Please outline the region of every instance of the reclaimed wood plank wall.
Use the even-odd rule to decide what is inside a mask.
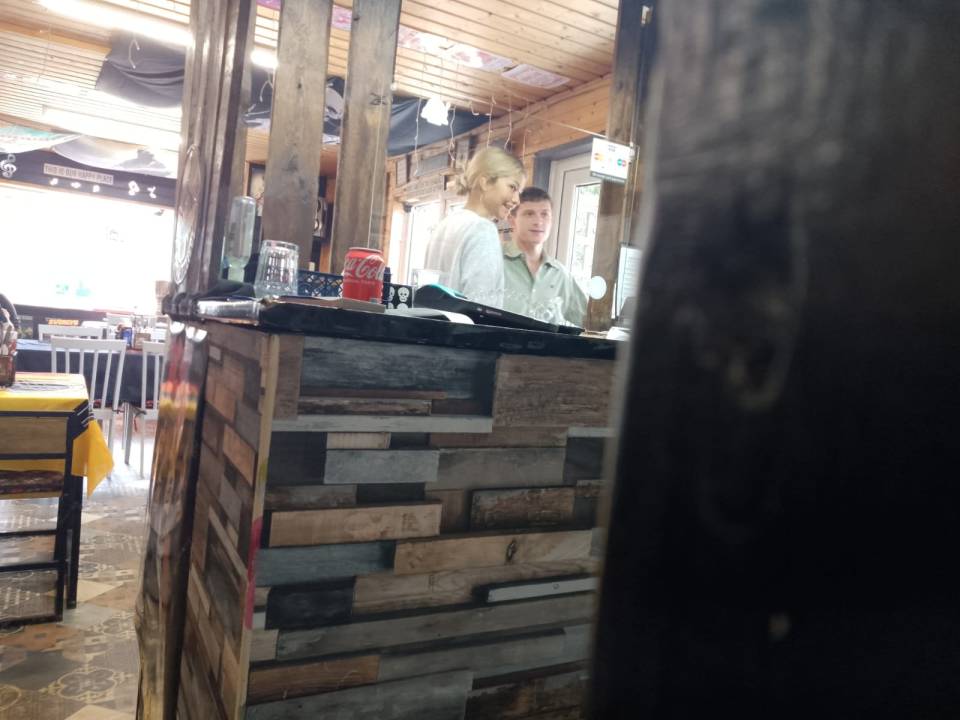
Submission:
[[[251,563],[258,545],[264,489],[257,479],[266,474],[266,450],[269,446],[269,421],[273,411],[272,371],[274,379],[278,338],[214,323],[204,326],[209,332],[209,358],[188,592],[178,716],[184,720],[207,720],[214,717],[241,718],[246,701],[249,659],[253,650],[252,611],[254,606]]]
[[[208,520],[195,560],[192,664],[227,717],[267,720],[341,712],[360,718],[468,718],[580,717],[599,555],[596,511],[613,361],[538,357],[320,337],[268,336],[259,332],[220,328],[219,364],[212,364],[209,394],[198,512]],[[268,358],[271,341],[279,350],[277,395],[268,403],[269,371],[255,368],[253,357]],[[238,677],[222,684],[223,670],[206,659],[216,653],[238,658]],[[262,468],[262,512],[244,473]],[[254,533],[231,524],[234,518],[262,529],[258,546],[244,552]],[[269,439],[258,436],[268,404],[273,418]],[[246,692],[239,706],[230,693],[241,686]],[[417,404],[422,414],[410,415],[407,403]],[[381,429],[367,432],[371,418]]]

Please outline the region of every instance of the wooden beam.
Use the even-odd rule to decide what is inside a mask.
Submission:
[[[234,150],[231,168],[229,198],[239,195],[246,195],[247,163],[247,140],[248,128],[243,122],[239,122],[234,137]],[[241,64],[241,76],[240,97],[244,99],[250,97],[253,65],[249,53],[245,53],[239,60]],[[258,3],[250,3],[249,9],[250,17],[248,17],[246,47],[254,48],[255,25]]]
[[[310,261],[316,213],[325,105],[327,63],[333,0],[288,0],[282,5],[278,51],[278,63],[271,116],[271,141],[265,170],[263,224],[263,237],[298,245],[300,268],[307,268]]]
[[[332,237],[332,272],[341,273],[346,253],[351,246],[383,247],[382,229],[384,224],[386,181],[387,138],[389,133],[392,92],[400,14],[400,0],[355,0],[354,4],[344,101],[345,107],[342,126],[340,159],[338,166]]]
[[[608,139],[617,143],[630,144],[636,140],[635,108],[639,101],[640,73],[642,55],[643,21],[643,0],[622,0],[619,10],[611,92],[606,134]],[[605,295],[589,302],[586,325],[589,330],[602,331],[610,328],[621,244],[623,240],[623,221],[625,185],[604,180],[601,189],[593,258],[592,276],[601,276],[607,283]]]
[[[243,104],[242,89],[242,69],[252,31],[249,24],[253,17],[250,0],[219,0],[191,6],[191,25],[195,41],[187,51],[185,71],[181,133],[182,140],[178,184],[174,278],[177,292],[197,293],[205,291],[217,281],[220,273],[223,231],[230,202],[230,191],[234,157],[238,144],[237,129]],[[181,260],[178,272],[176,258]]]

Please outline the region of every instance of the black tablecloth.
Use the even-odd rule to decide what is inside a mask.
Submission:
[[[51,372],[51,351],[49,342],[27,339],[22,339],[17,341],[17,352],[16,367],[18,371],[31,372]],[[123,372],[119,395],[119,404],[130,402],[138,406],[141,401],[141,390],[143,355],[138,351],[128,349],[125,355]],[[147,401],[153,401],[153,386],[154,362],[148,364],[147,385]],[[98,369],[97,400],[101,396],[103,379],[106,368],[104,359],[101,359]],[[84,371],[88,386],[93,367],[92,357],[85,358]],[[71,358],[71,372],[77,372],[77,357],[74,351]],[[61,352],[58,359],[58,371],[64,372],[63,355]],[[113,396],[113,382],[111,382],[107,397],[109,406]],[[112,368],[114,378],[116,371]]]

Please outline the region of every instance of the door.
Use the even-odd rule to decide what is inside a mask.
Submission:
[[[600,192],[600,180],[591,176],[589,169],[590,155],[586,154],[556,161],[551,164],[550,181],[550,193],[554,201],[554,225],[548,243],[548,250],[566,266],[583,291],[587,293],[587,288],[592,272],[592,265]]]

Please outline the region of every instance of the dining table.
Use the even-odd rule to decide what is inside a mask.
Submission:
[[[125,352],[123,372],[120,379],[119,406],[129,403],[135,406],[140,406],[143,362],[143,354],[138,350],[129,347]],[[17,354],[16,365],[18,372],[49,372],[51,368],[51,345],[48,341],[32,339],[18,339],[17,344]],[[152,363],[148,363],[146,388],[148,405],[153,401],[153,380],[154,368]],[[100,363],[98,370],[97,389],[101,388],[105,371],[105,363]],[[112,378],[106,394],[109,402],[113,397],[115,378]],[[92,371],[92,363],[87,363],[83,369],[88,384]]]
[[[60,501],[68,504],[69,530],[72,537],[69,567],[67,607],[75,607],[79,557],[79,541],[83,500],[83,479],[87,480],[86,492],[89,497],[113,469],[113,460],[100,426],[92,418],[85,378],[79,374],[18,372],[13,386],[0,387],[0,418],[5,429],[4,437],[0,437],[0,471],[42,471],[64,473],[65,482]],[[52,417],[66,417],[68,430],[66,453],[54,456],[38,456],[29,452],[29,443],[23,439],[44,434],[44,425]],[[30,488],[7,487],[2,495],[4,500],[43,497],[52,497],[50,491],[30,493]]]

